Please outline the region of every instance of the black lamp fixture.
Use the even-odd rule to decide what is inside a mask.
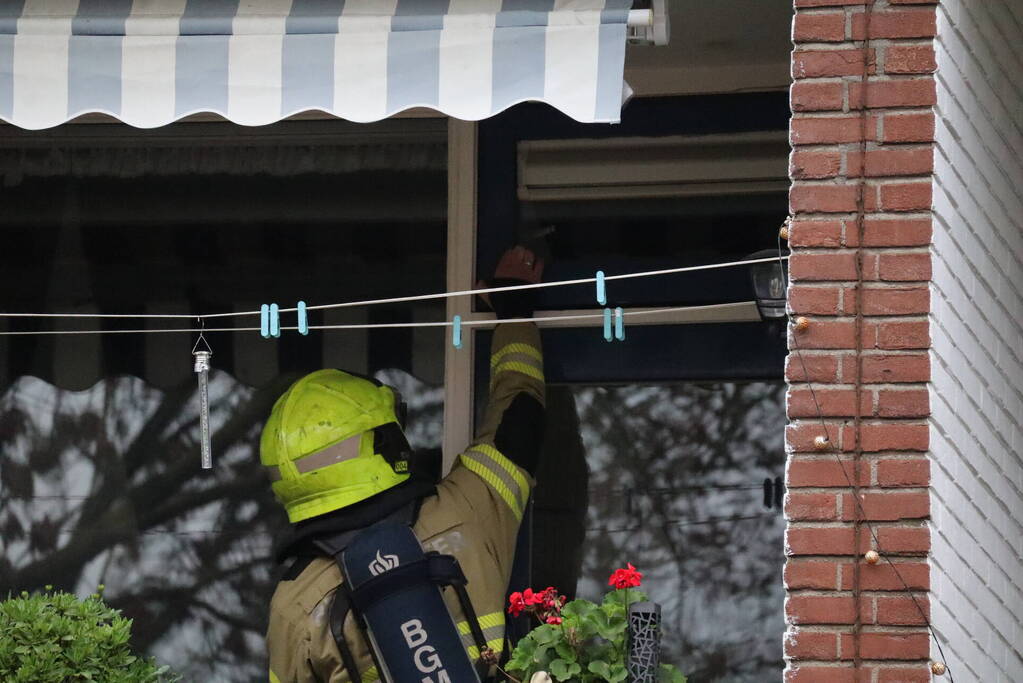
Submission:
[[[750,265],[751,281],[759,313],[764,321],[778,320],[786,317],[787,271],[788,264],[787,259],[780,259],[778,250],[767,249],[759,251],[746,257],[750,260],[764,259],[773,257],[772,260]]]

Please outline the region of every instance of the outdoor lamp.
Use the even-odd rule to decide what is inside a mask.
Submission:
[[[786,317],[787,261],[781,261],[777,259],[778,251],[769,249],[756,252],[747,258],[751,260],[776,257],[770,261],[752,264],[750,270],[753,289],[759,313],[763,320],[776,320]]]

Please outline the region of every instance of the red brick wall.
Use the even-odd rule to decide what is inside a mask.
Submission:
[[[915,682],[930,680],[928,635],[917,609],[886,560],[867,565],[862,554],[873,547],[894,562],[926,612],[928,608],[929,495],[928,426],[929,334],[928,330],[933,138],[935,4],[926,0],[810,0],[795,0],[791,138],[791,312],[810,321],[808,329],[790,332],[790,346],[802,348],[806,371],[793,351],[788,358],[788,485],[785,583],[787,587],[786,681]],[[824,413],[830,448],[818,451],[813,440],[823,432],[805,380],[811,380]],[[876,541],[853,500],[857,492]]]

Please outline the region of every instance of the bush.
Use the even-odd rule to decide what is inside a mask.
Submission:
[[[0,603],[0,680],[9,683],[61,683],[75,681],[91,681],[107,683],[162,683],[179,680],[177,676],[168,673],[168,667],[158,667],[154,660],[133,655],[128,643],[132,622],[104,603],[99,592],[83,600],[64,592],[50,592],[33,595],[23,591],[19,597],[11,597]]]

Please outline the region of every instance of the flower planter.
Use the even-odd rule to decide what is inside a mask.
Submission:
[[[541,623],[518,642],[507,664],[508,679],[531,683],[619,683],[627,680],[637,683],[684,683],[685,678],[675,667],[658,663],[659,635],[659,607],[647,601],[647,596],[638,589],[643,575],[630,564],[624,569],[617,569],[607,581],[614,589],[606,594],[600,605],[586,600],[567,601],[553,586],[539,592],[528,588],[509,597],[508,612],[515,616],[527,611]]]

